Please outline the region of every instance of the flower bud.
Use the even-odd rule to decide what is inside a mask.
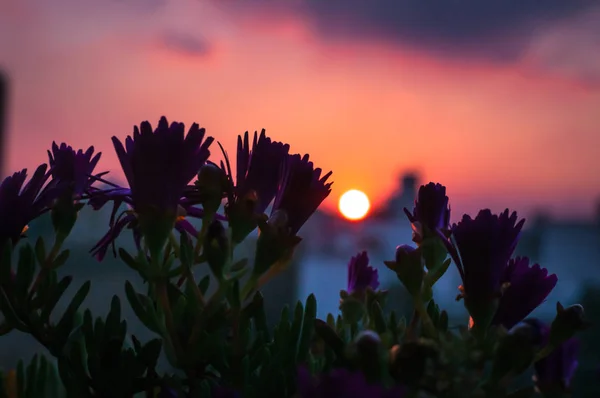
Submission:
[[[358,353],[366,356],[373,355],[373,353],[378,353],[382,343],[380,336],[375,332],[370,330],[366,330],[359,333],[355,339],[354,342],[356,346]]]
[[[583,306],[577,304],[564,308],[559,301],[557,304],[557,314],[551,325],[549,344],[555,347],[572,337],[577,332],[588,328],[592,325],[585,319],[585,314]]]
[[[410,294],[414,297],[420,295],[425,271],[424,272],[422,254],[421,249],[416,249],[408,245],[402,245],[397,247],[396,251],[395,262],[384,262],[387,267],[396,272],[398,278],[404,285]]]
[[[417,249],[409,245],[401,245],[396,247],[395,259],[397,263],[402,263],[403,259],[410,256],[412,254],[417,251]]]
[[[205,213],[210,214],[216,213],[221,204],[224,192],[227,186],[227,178],[225,172],[219,167],[216,164],[208,162],[201,167],[198,173],[198,177],[195,184],[199,191],[201,202]]]
[[[543,341],[542,330],[543,326],[540,321],[533,319],[528,319],[516,325],[500,340],[493,363],[492,370],[492,379],[497,381],[509,374],[519,374],[526,370],[531,364],[537,351],[540,347]]]
[[[354,341],[354,346],[357,363],[359,367],[363,372],[368,382],[373,383],[377,382],[380,378],[383,367],[382,358],[382,342],[380,337],[375,331],[367,330],[358,334]]]
[[[398,382],[410,386],[417,385],[426,374],[429,363],[437,361],[439,354],[437,347],[429,341],[422,340],[416,341],[408,341],[400,345],[395,345],[390,351],[390,372],[392,377]]]

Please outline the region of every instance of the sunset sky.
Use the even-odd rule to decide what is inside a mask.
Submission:
[[[189,124],[196,121],[233,153],[237,134],[264,128],[273,138],[290,143],[293,152],[309,153],[317,166],[333,172],[334,190],[325,207],[332,208],[344,190],[355,188],[365,191],[377,207],[397,186],[399,171],[418,170],[425,182],[432,180],[447,185],[455,215],[485,206],[497,211],[509,206],[526,214],[537,205],[561,217],[591,215],[600,197],[600,12],[597,1],[579,0],[307,0],[221,0],[0,0],[0,64],[12,79],[5,171],[35,166],[46,159],[46,150],[54,139],[79,147],[93,145],[104,153],[100,168],[120,172],[109,137],[131,135],[133,125],[145,119],[155,124],[161,115]]]

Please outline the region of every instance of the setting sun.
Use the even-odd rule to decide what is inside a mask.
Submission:
[[[358,220],[364,218],[370,207],[370,202],[367,196],[364,192],[357,190],[349,190],[340,197],[339,204],[339,211],[344,217],[350,220]]]

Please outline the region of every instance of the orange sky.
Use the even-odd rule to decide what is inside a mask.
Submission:
[[[290,143],[294,152],[308,152],[318,166],[334,172],[334,191],[325,206],[331,208],[345,189],[357,188],[367,192],[376,206],[396,187],[398,171],[417,169],[424,179],[447,184],[453,207],[458,214],[486,206],[498,209],[509,206],[526,212],[538,205],[561,215],[590,215],[600,194],[600,163],[597,159],[600,142],[600,84],[585,83],[577,77],[580,64],[588,68],[600,67],[600,56],[592,54],[568,26],[590,24],[587,17],[539,29],[520,61],[501,64],[470,59],[443,59],[417,49],[374,42],[321,41],[303,19],[290,17],[266,23],[259,16],[247,18],[201,1],[170,2],[158,12],[141,12],[137,0],[124,3],[58,0],[51,6],[40,0],[3,0],[0,6],[0,64],[9,71],[13,82],[6,169],[11,171],[46,160],[45,151],[54,139],[79,147],[93,145],[105,153],[99,168],[119,171],[109,137],[130,135],[133,125],[145,119],[155,123],[161,115],[188,123],[196,121],[233,152],[237,133],[265,128],[273,138]],[[546,60],[560,57],[567,49],[569,58],[586,57],[583,62],[556,68],[547,66]],[[168,45],[164,37],[192,37],[198,48],[179,49]]]

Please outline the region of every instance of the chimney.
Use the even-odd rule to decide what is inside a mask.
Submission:
[[[8,80],[4,72],[0,70],[0,177],[4,176],[3,172],[5,151],[4,145],[5,141],[6,122],[7,118],[6,116],[8,108],[7,104],[8,100]]]

